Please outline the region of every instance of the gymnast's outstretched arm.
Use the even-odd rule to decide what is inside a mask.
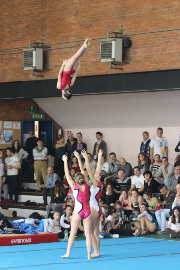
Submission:
[[[81,172],[84,176],[85,181],[88,185],[89,183],[88,178],[84,169],[80,156],[78,152],[76,151],[74,151],[74,153],[75,157],[78,159],[78,162]]]
[[[74,182],[69,174],[69,172],[67,160],[67,156],[65,155],[63,155],[62,159],[64,162],[64,168],[65,174],[67,181],[70,186],[72,190],[74,190],[75,182]]]

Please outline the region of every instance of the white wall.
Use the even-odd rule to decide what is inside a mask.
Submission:
[[[138,165],[137,164],[137,157],[139,153],[140,144],[142,140],[142,132],[146,130],[150,133],[150,138],[156,137],[156,131],[157,127],[146,127],[142,128],[113,128],[83,129],[65,129],[65,142],[67,139],[67,131],[72,131],[75,137],[77,132],[81,131],[83,135],[83,142],[87,143],[88,148],[88,152],[92,153],[94,144],[96,140],[95,134],[98,130],[103,133],[103,139],[107,142],[108,153],[115,152],[118,158],[123,157],[134,166]],[[178,142],[177,136],[180,132],[180,127],[163,127],[164,135],[168,141],[169,145],[169,162],[174,165],[174,160],[176,156],[174,150]]]

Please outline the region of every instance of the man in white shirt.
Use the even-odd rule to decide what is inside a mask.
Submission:
[[[18,169],[22,168],[21,167],[21,164],[19,160],[12,152],[12,148],[8,147],[7,149],[6,147],[6,153],[8,157],[5,160],[5,167],[7,170],[7,177],[6,181],[8,185],[8,189],[10,198],[12,201],[13,197],[13,193],[15,196],[15,202],[18,202],[18,189],[19,185],[18,176]]]
[[[160,126],[157,130],[157,136],[151,140],[150,145],[150,155],[151,163],[153,163],[153,159],[156,154],[160,155],[160,159],[162,159],[165,155],[168,159],[168,145],[167,141],[165,137],[162,137],[163,133],[163,130]]]
[[[134,168],[134,176],[131,177],[131,186],[130,191],[135,188],[139,190],[138,191],[139,193],[143,193],[144,189],[144,180],[145,180],[143,175],[142,175],[139,167],[137,166],[135,167]]]
[[[41,173],[45,186],[47,182],[47,155],[48,151],[47,148],[43,146],[43,140],[38,138],[37,145],[33,150],[34,162],[34,169],[36,178],[37,190],[37,191],[41,191],[40,187],[41,181]]]

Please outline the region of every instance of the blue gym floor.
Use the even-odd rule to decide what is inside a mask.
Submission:
[[[175,269],[179,268],[180,250],[180,242],[163,240],[144,238],[132,237],[130,238],[108,239],[101,239],[101,257],[88,261],[87,256],[86,244],[84,240],[76,241],[71,252],[69,259],[62,258],[60,257],[66,253],[67,242],[61,242],[45,244],[27,245],[5,247],[0,247],[0,269],[14,269],[29,270],[27,269],[36,270],[54,270],[58,269],[73,270],[104,269],[121,269],[126,270],[135,268],[139,270],[158,269],[158,270]]]

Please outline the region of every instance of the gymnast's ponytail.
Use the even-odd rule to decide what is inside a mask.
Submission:
[[[77,184],[81,185],[85,184],[85,182],[84,175],[82,173],[78,172],[75,177]]]

